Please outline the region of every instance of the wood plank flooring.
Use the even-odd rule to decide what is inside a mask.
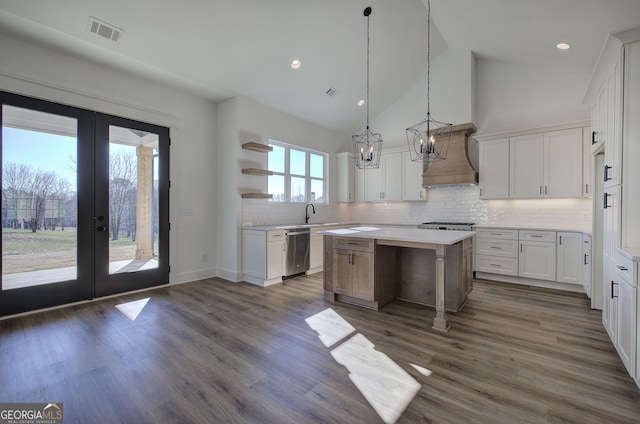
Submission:
[[[376,312],[342,304],[331,305],[322,300],[322,273],[307,277],[298,277],[268,288],[213,279],[147,291],[0,321],[0,402],[63,402],[66,423],[305,423],[309,422],[372,423],[383,422],[349,378],[347,369],[336,362],[304,319],[330,307],[422,385],[400,418],[398,423],[640,423],[640,392],[625,370],[600,322],[600,312],[590,310],[586,297],[577,294],[476,280],[469,302],[462,312],[449,315],[453,330],[444,335],[430,330],[434,309],[397,301]],[[152,297],[134,322],[118,311],[115,304]],[[427,378],[409,364],[419,365],[433,372]]]

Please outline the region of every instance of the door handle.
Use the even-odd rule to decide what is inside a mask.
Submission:
[[[97,226],[99,227],[95,227],[94,230],[100,232],[105,232],[106,230],[106,226]]]

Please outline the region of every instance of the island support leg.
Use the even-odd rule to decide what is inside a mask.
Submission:
[[[449,330],[450,326],[446,315],[445,300],[445,267],[446,245],[437,245],[436,248],[436,314],[432,328],[437,331],[446,332]]]

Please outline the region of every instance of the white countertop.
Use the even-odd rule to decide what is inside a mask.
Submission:
[[[475,235],[475,231],[458,231],[434,230],[407,228],[388,228],[372,229],[372,227],[353,227],[355,228],[320,231],[321,234],[334,236],[339,235],[345,235],[349,237],[384,240],[434,244],[452,245]],[[361,228],[367,228],[365,231]]]
[[[625,256],[634,261],[640,262],[640,249],[636,248],[620,247],[616,249]]]

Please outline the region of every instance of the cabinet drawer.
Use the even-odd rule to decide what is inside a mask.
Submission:
[[[476,239],[499,239],[518,240],[518,230],[506,229],[476,229]]]
[[[373,252],[374,239],[369,239],[351,238],[336,237],[334,240],[334,249],[342,249]]]
[[[550,231],[541,231],[523,230],[519,230],[519,240],[525,240],[545,242],[551,242],[556,243],[556,232]]]
[[[285,231],[281,230],[276,230],[278,231],[268,231],[267,234],[267,241],[284,241],[285,237]]]
[[[476,271],[483,272],[507,275],[518,275],[518,259],[516,258],[499,257],[479,255],[476,258]]]
[[[636,280],[634,277],[634,265],[632,260],[616,252],[615,256],[616,262],[616,267],[615,271],[616,275],[623,279],[632,286],[636,287]]]
[[[476,239],[476,255],[484,255],[504,257],[517,257],[518,253],[518,240],[506,240],[484,239]]]

